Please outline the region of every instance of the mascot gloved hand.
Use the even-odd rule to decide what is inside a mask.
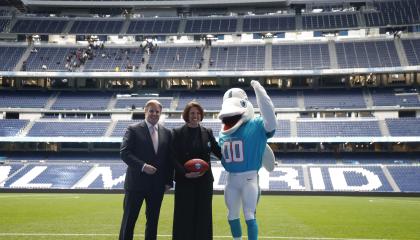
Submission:
[[[260,110],[261,116],[254,117],[254,109],[244,90],[237,88],[230,89],[224,94],[222,108],[219,117],[223,124],[219,136],[219,144],[222,149],[222,164],[228,173],[228,179],[225,188],[225,200],[228,210],[228,219],[230,226],[232,235],[235,240],[242,239],[242,233],[240,221],[240,209],[242,205],[247,227],[249,240],[258,240],[258,226],[255,217],[256,208],[260,192],[258,180],[258,172],[262,165],[269,171],[274,170],[274,157],[273,153],[267,144],[267,139],[273,136],[276,128],[277,122],[273,104],[266,92],[259,82],[252,80],[251,85],[255,92],[258,106]]]

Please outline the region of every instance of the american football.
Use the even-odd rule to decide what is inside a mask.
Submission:
[[[191,172],[204,172],[208,170],[209,166],[209,164],[205,161],[201,159],[193,159],[186,161],[184,165],[185,169],[186,169]]]

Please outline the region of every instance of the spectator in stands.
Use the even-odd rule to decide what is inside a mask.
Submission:
[[[210,154],[213,153],[219,158],[221,158],[221,150],[213,135],[212,130],[199,125],[203,118],[203,109],[199,103],[195,102],[189,102],[184,109],[182,116],[185,122],[184,125],[173,130],[173,138],[174,156],[175,180],[176,184],[175,193],[173,231],[173,240],[208,240],[213,239],[212,224],[212,210],[213,178],[211,168],[205,172],[188,172],[184,167],[184,163],[191,159],[197,158],[205,160],[210,166]]]
[[[156,100],[149,100],[145,105],[145,121],[129,126],[124,136],[120,151],[122,160],[128,165],[124,186],[125,192],[123,207],[124,210],[120,232],[119,240],[132,240],[134,228],[144,199],[146,203],[146,217],[145,240],[157,240],[157,229],[161,205],[165,191],[169,190],[172,186],[173,170],[171,156],[171,131],[158,123],[162,110],[162,106],[160,102]]]
[[[124,9],[123,12],[123,16],[128,19],[130,15],[129,14],[128,10],[126,9]]]

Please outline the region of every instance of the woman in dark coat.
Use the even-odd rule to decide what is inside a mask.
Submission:
[[[175,171],[175,198],[174,209],[173,232],[173,240],[208,240],[213,239],[212,218],[213,176],[211,169],[210,154],[212,153],[221,159],[221,151],[214,137],[211,129],[205,128],[199,124],[203,118],[203,109],[198,102],[191,102],[186,105],[182,115],[186,123],[182,126],[173,130],[174,163]],[[189,160],[197,158],[202,159],[208,163],[210,167],[207,171],[202,173],[196,172],[188,172],[184,167],[184,163]]]

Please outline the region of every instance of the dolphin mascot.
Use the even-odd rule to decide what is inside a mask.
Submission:
[[[260,192],[258,180],[258,172],[262,165],[269,171],[274,170],[274,155],[267,143],[267,139],[274,135],[276,128],[277,122],[273,104],[265,90],[258,81],[252,80],[251,85],[255,92],[258,106],[260,110],[261,116],[254,117],[254,109],[244,90],[237,88],[233,88],[226,91],[223,98],[222,108],[218,116],[222,123],[222,127],[219,137],[219,144],[222,150],[222,165],[228,173],[228,177],[224,192],[225,200],[228,210],[228,220],[233,238],[235,240],[242,240],[242,231],[240,221],[240,208],[242,207],[247,226],[249,240],[258,240],[258,227],[255,214]]]

